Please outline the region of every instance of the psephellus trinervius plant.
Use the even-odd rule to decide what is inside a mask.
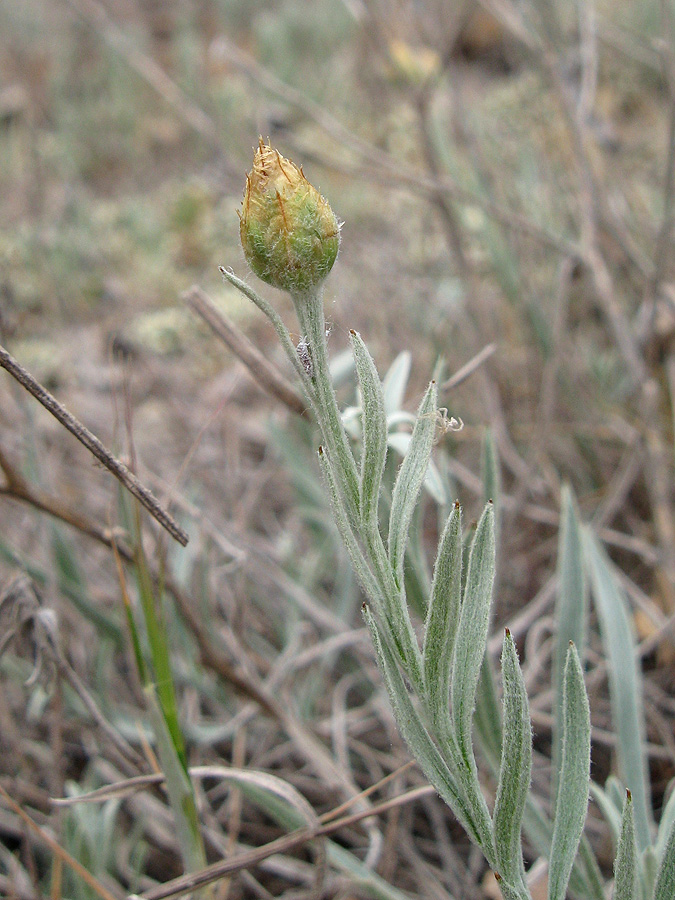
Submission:
[[[548,858],[548,900],[565,900],[567,893],[585,900],[605,900],[604,880],[589,842],[583,835],[590,785],[590,714],[580,658],[572,638],[583,643],[584,628],[567,626],[583,619],[585,608],[575,575],[584,566],[605,590],[611,574],[594,537],[580,526],[571,492],[564,490],[560,548],[559,651],[553,676],[555,697],[554,762],[551,819],[530,791],[531,725],[527,695],[513,636],[505,630],[501,656],[503,693],[500,715],[494,678],[486,653],[495,566],[495,504],[488,500],[466,554],[460,503],[452,505],[440,537],[431,582],[422,603],[422,640],[418,639],[406,596],[405,567],[413,516],[431,459],[438,411],[438,385],[432,379],[420,404],[407,451],[395,477],[387,516],[379,504],[389,438],[383,386],[374,362],[361,336],[352,329],[350,337],[361,398],[361,450],[356,453],[346,432],[329,371],[322,289],[339,251],[340,225],[329,205],[296,165],[260,139],[246,186],[240,217],[241,242],[248,265],[264,282],[291,294],[302,337],[298,348],[274,307],[232,272],[221,267],[224,277],[257,305],[272,322],[322,432],[318,456],[336,522],[367,600],[362,608],[399,728],[425,775],[452,810],[493,871],[505,900],[531,900],[522,849],[523,831],[536,852]],[[675,881],[675,791],[664,814],[658,839],[653,845],[647,820],[642,830],[633,791],[628,791],[614,818],[619,824],[614,900],[674,900]],[[494,804],[489,808],[478,775],[474,741],[496,785]],[[499,482],[495,450],[490,445],[485,481],[494,497]],[[610,806],[609,795],[594,785],[594,797]],[[621,773],[640,790],[640,773]]]

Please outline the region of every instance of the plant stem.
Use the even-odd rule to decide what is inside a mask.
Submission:
[[[323,308],[322,291],[318,290],[292,296],[303,338],[308,342],[312,368],[311,377],[315,391],[314,406],[329,453],[329,462],[339,470],[338,480],[344,493],[344,499],[350,521],[355,525],[359,520],[359,482],[356,463],[345,432],[330,374],[326,338],[326,326]]]

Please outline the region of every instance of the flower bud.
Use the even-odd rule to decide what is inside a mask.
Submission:
[[[253,167],[247,178],[245,193],[240,218],[240,236],[246,260],[256,275],[269,284],[297,295],[308,292],[320,284],[332,268],[338,252],[340,225],[328,203],[306,179],[301,169],[270,146],[263,144],[262,137],[254,157]]]

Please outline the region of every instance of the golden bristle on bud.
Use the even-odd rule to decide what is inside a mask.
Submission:
[[[327,201],[306,179],[301,169],[261,139],[255,153],[252,171],[248,174],[240,218],[240,237],[246,260],[255,274],[268,284],[296,295],[305,293],[317,287],[326,277],[334,264],[339,249],[340,225]]]

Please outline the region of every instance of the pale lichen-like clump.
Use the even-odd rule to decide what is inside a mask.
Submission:
[[[309,182],[300,168],[261,139],[247,180],[240,218],[240,236],[246,260],[255,274],[270,285],[287,291],[294,295],[302,295],[315,289],[326,278],[334,263],[339,249],[340,225],[328,202]]]

